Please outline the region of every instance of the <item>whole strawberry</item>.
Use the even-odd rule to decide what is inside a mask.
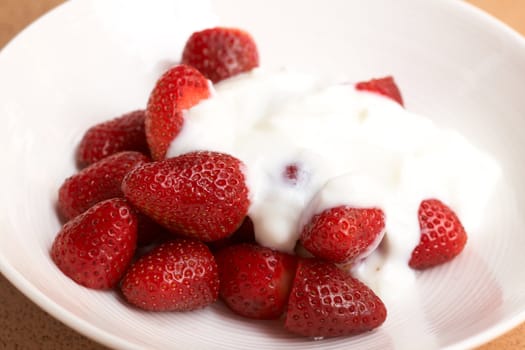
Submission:
[[[420,242],[413,251],[409,262],[409,266],[415,269],[425,269],[442,264],[451,260],[459,254],[463,249],[467,241],[467,235],[460,221],[454,212],[450,208],[440,201],[436,199],[428,199],[421,202],[418,212],[418,216],[421,234]]]
[[[234,28],[229,28],[217,27],[193,33],[187,42],[183,51],[182,59],[182,63],[195,67],[210,80],[215,83],[243,72],[246,72],[254,68],[259,66],[259,57],[256,45],[253,39],[247,32]]]
[[[204,241],[211,241],[220,239],[230,235],[241,225],[247,213],[249,205],[248,192],[244,175],[242,171],[243,165],[238,159],[224,153],[200,151],[189,153],[173,158],[147,164],[136,168],[125,177],[122,183],[122,189],[126,197],[141,211],[173,232]]]
[[[147,141],[154,160],[160,160],[164,159],[169,146],[172,140],[177,136],[181,129],[183,124],[183,111],[192,107],[202,100],[210,97],[210,91],[207,79],[196,69],[192,67],[184,65],[178,65],[166,71],[157,82],[153,90],[150,95],[146,110],[145,129]]]
[[[96,125],[87,130],[80,143],[77,150],[77,161],[80,166],[86,166],[96,162],[110,155],[124,151],[136,151],[145,154],[149,154],[149,150],[146,139],[145,132],[145,110],[138,110],[126,114],[122,116]]]
[[[144,155],[138,152],[130,151],[121,152],[105,158],[83,169],[78,173],[66,179],[59,189],[58,200],[58,207],[63,216],[68,220],[80,214],[95,204],[106,199],[117,197],[124,197],[121,188],[121,182],[124,177],[129,171],[135,167],[149,162],[149,159]]]
[[[52,259],[62,272],[76,282],[87,287],[97,289],[109,289],[116,285],[124,273],[130,263],[136,248],[137,236],[137,219],[133,208],[123,199],[115,198],[98,203],[87,211],[68,222],[63,226],[55,239],[51,249],[51,255]]]
[[[391,76],[382,78],[369,80],[370,81],[360,82],[356,84],[356,90],[368,91],[378,93],[391,99],[397,102],[403,107],[403,101],[402,96],[399,89],[394,80]]]
[[[306,249],[315,256],[338,263],[349,262],[361,256],[368,251],[377,246],[384,233],[385,221],[382,209],[372,208],[366,209],[347,206],[339,206],[339,207],[328,209],[319,214],[313,216],[309,223],[304,226],[299,240]]]
[[[216,252],[226,247],[242,243],[256,243],[255,236],[253,221],[247,216],[244,220],[239,228],[231,235],[221,239],[210,242],[207,243],[212,252]]]
[[[369,288],[359,281],[341,270],[331,263],[315,259],[303,259],[298,262],[297,270],[289,300],[285,321],[285,328],[298,335],[309,337],[332,337],[356,334],[377,328],[385,321],[387,312],[383,303]]]
[[[121,286],[122,293],[128,302],[142,309],[153,311],[188,311],[204,307],[214,302],[218,298],[219,284],[217,266],[213,256],[205,244],[195,240],[185,239],[179,239],[163,243],[136,261],[127,272],[122,281]]]
[[[278,319],[283,312],[287,302],[295,272],[297,261],[295,256],[279,252],[253,244],[240,244],[227,247],[217,253],[216,258],[219,270],[220,286],[220,296],[233,311],[243,316],[256,319]]]

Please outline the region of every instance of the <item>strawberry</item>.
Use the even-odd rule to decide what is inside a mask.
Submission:
[[[51,255],[52,259],[61,271],[76,282],[87,287],[97,289],[109,289],[116,285],[124,273],[130,263],[136,248],[137,236],[137,220],[134,209],[124,199],[114,198],[99,203],[65,224],[56,237],[51,249]]]
[[[260,319],[276,319],[283,313],[291,288],[291,284],[294,277],[297,261],[295,256],[279,252],[253,244],[246,243],[223,248],[216,256],[219,272],[220,284],[220,296],[231,309],[238,314],[249,318]]]
[[[183,65],[178,65],[170,69],[159,79],[150,95],[146,110],[145,129],[147,141],[154,161],[164,159],[168,148],[172,140],[177,136],[181,129],[183,124],[183,111],[192,107],[202,100],[210,97],[210,90],[208,84],[208,80],[196,69],[192,67]]]
[[[142,309],[153,311],[188,311],[203,307],[212,303],[218,298],[219,282],[217,267],[214,257],[205,244],[195,240],[185,239],[178,239],[161,244],[145,255],[139,258],[129,269],[122,280],[121,289],[126,301]]]
[[[210,80],[215,83],[243,72],[246,72],[254,68],[259,66],[259,57],[257,48],[255,43],[251,36],[246,32],[242,30],[234,28],[229,28],[217,27],[193,33],[187,42],[184,48],[182,58],[182,63],[195,67]]]
[[[78,173],[66,179],[59,189],[58,202],[59,209],[63,216],[68,220],[80,214],[95,204],[103,200],[115,197],[123,197],[121,189],[121,184],[122,180],[127,173],[136,166],[147,163],[149,160],[146,156],[140,153],[132,151],[125,151],[107,157],[83,169]]]
[[[296,334],[309,337],[331,337],[355,334],[371,330],[381,325],[386,318],[387,311],[382,301],[376,296],[372,290],[358,280],[348,275],[331,263],[315,259],[301,259],[298,264],[296,273],[288,303],[288,307],[285,318],[285,328]]]
[[[238,159],[223,153],[201,151],[189,153],[173,158],[147,164],[136,168],[125,177],[122,184],[122,189],[126,197],[141,211],[173,232],[198,239],[206,242],[220,239],[230,235],[241,225],[247,213],[249,205],[248,192],[244,175],[242,171],[243,165]]]
[[[154,243],[165,238],[173,238],[173,235],[162,226],[151,219],[151,218],[139,212],[137,216],[138,220],[137,245],[141,247],[149,245]]]
[[[79,166],[86,166],[96,162],[110,155],[123,151],[136,151],[145,154],[150,154],[146,140],[144,123],[145,117],[145,110],[138,110],[96,125],[87,130],[82,139],[78,147],[76,156]]]
[[[367,209],[355,208],[347,206],[341,206],[334,208],[328,209],[316,215],[303,227],[300,238],[300,242],[309,252],[318,257],[338,263],[349,262],[355,259],[374,248],[378,244],[384,233],[385,221],[383,210],[375,208]]]
[[[243,243],[255,243],[255,237],[254,228],[252,220],[248,217],[246,217],[239,228],[231,235],[216,241],[209,242],[208,245],[213,252],[215,252],[232,245]]]
[[[365,82],[360,82],[355,85],[357,90],[368,91],[378,93],[391,99],[397,102],[402,106],[404,105],[402,97],[399,89],[394,80],[390,75],[386,77],[377,79],[373,79]]]
[[[421,202],[418,212],[418,216],[421,234],[420,241],[413,251],[409,262],[409,266],[415,269],[424,269],[442,264],[451,260],[462,251],[467,241],[467,235],[460,221],[457,216],[450,208],[440,201],[436,199],[428,199]]]

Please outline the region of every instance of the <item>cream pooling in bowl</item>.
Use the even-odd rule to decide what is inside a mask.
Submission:
[[[268,72],[257,69],[216,84],[212,96],[186,112],[183,127],[168,149],[168,158],[194,150],[214,150],[234,155],[245,163],[251,203],[249,214],[254,223],[256,239],[261,245],[287,252],[293,251],[302,227],[314,215],[335,206],[378,207],[384,211],[386,220],[386,237],[383,245],[354,269],[354,273],[379,293],[388,288],[390,276],[395,275],[406,280],[414,277],[408,266],[410,255],[420,236],[417,212],[420,202],[428,198],[440,199],[455,211],[469,233],[481,220],[484,206],[500,173],[499,167],[493,159],[475,148],[457,132],[439,128],[429,119],[410,112],[390,99],[374,93],[356,91],[353,84],[343,84],[287,70]]]

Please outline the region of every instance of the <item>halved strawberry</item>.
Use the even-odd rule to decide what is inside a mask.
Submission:
[[[146,214],[173,232],[205,241],[211,241],[220,239],[230,235],[241,225],[247,213],[249,205],[248,191],[242,169],[244,165],[237,159],[224,153],[200,151],[188,153],[177,157],[147,164],[135,169],[126,176],[122,183],[122,188],[125,195],[140,211]]]
[[[121,284],[121,289],[126,300],[130,303],[142,309],[153,311],[188,311],[203,307],[212,303],[218,298],[219,284],[217,266],[213,256],[205,244],[195,240],[185,239],[178,239],[163,243],[137,260],[126,273]]]
[[[101,159],[116,153],[124,151],[136,151],[148,155],[149,151],[145,134],[145,110],[137,110],[116,118],[96,125],[87,130],[78,146],[76,155],[78,164],[83,167],[96,162]]]
[[[95,204],[106,199],[117,197],[124,197],[121,188],[121,182],[124,177],[129,171],[135,167],[149,162],[149,158],[141,153],[132,151],[125,151],[107,157],[83,169],[78,173],[66,179],[59,189],[58,200],[58,207],[63,216],[68,220],[80,214]]]
[[[210,97],[210,90],[208,84],[208,80],[196,69],[192,67],[184,65],[178,65],[173,67],[163,74],[156,84],[150,95],[146,110],[145,129],[147,141],[154,161],[164,159],[168,148],[172,140],[177,136],[181,129],[183,124],[183,111],[192,107],[202,100]]]
[[[294,277],[297,261],[295,256],[279,252],[254,244],[240,244],[227,247],[217,253],[216,258],[219,270],[220,286],[220,296],[231,309],[238,314],[247,317],[257,319],[276,319],[283,313],[291,288],[292,281]]]
[[[259,65],[259,57],[257,47],[250,34],[242,30],[235,28],[216,27],[193,33],[187,42],[183,51],[182,59],[182,63],[193,66],[209,79],[215,83],[243,72],[251,70]]]
[[[356,208],[348,206],[339,206],[339,207],[328,209],[319,214],[313,216],[309,223],[304,226],[301,233],[300,240],[305,249],[314,255],[321,258],[338,263],[349,262],[360,256],[368,250],[374,248],[374,244],[377,246],[384,233],[385,221],[384,214],[381,209],[373,208]]]
[[[418,212],[418,216],[421,233],[420,241],[413,251],[409,263],[410,267],[417,269],[424,269],[442,264],[451,260],[459,254],[463,249],[467,241],[467,235],[460,221],[457,216],[450,208],[440,201],[436,199],[428,199],[421,202]]]
[[[97,289],[106,289],[114,287],[123,275],[131,261],[136,248],[137,236],[137,220],[135,211],[125,199],[115,198],[98,203],[87,211],[68,222],[63,226],[55,239],[51,249],[51,257],[62,272],[76,282],[87,287]]]
[[[315,259],[301,259],[298,264],[296,274],[288,303],[285,321],[285,328],[296,334],[309,337],[331,337],[355,334],[371,330],[378,327],[385,321],[387,312],[384,304],[368,287],[353,277],[348,275],[331,263]]]
[[[373,79],[364,82],[360,82],[355,85],[356,89],[378,93],[384,96],[388,97],[397,102],[403,107],[403,101],[402,96],[399,89],[394,80],[392,76],[388,76],[383,78]]]

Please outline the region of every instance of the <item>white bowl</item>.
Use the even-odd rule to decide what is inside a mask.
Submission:
[[[34,302],[71,327],[108,346],[125,349],[247,348],[268,349],[348,348],[355,346],[370,349],[419,349],[471,347],[483,343],[525,320],[524,224],[523,213],[525,208],[524,165],[521,152],[525,147],[522,131],[525,127],[525,40],[497,21],[463,2],[450,0],[288,1],[156,1],[146,2],[93,0],[67,2],[33,24],[0,52],[0,116],[4,125],[0,130],[2,156],[0,230],[0,267],[3,274]],[[355,337],[312,341],[288,335],[276,322],[251,322],[233,315],[220,304],[192,313],[144,313],[125,305],[116,293],[87,290],[65,277],[50,260],[49,248],[60,226],[55,210],[57,190],[65,177],[75,172],[73,151],[84,130],[92,124],[144,106],[154,82],[163,70],[179,58],[183,44],[192,31],[218,24],[243,27],[255,36],[265,67],[296,66],[303,70],[359,80],[393,73],[402,89],[407,109],[428,115],[441,125],[456,128],[482,149],[496,157],[503,168],[503,178],[489,206],[482,230],[471,233],[465,252],[452,263],[419,274],[415,287],[420,301],[404,298],[389,307],[389,319],[379,330]]]

